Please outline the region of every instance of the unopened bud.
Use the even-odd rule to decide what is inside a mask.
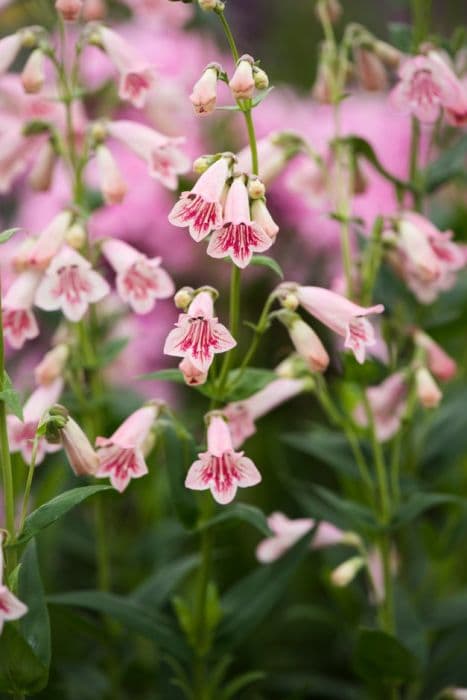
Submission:
[[[204,173],[215,161],[215,156],[208,155],[204,155],[197,158],[193,163],[193,171],[198,174]]]
[[[198,4],[201,9],[205,11],[212,11],[220,9],[218,6],[224,3],[219,3],[219,0],[198,0]]]
[[[251,208],[251,215],[254,222],[260,226],[271,239],[275,240],[276,236],[279,231],[279,227],[273,219],[265,203],[264,199],[254,199]]]
[[[36,47],[38,42],[37,41],[37,34],[32,29],[28,28],[21,31],[21,46],[26,49],[32,49]]]
[[[30,94],[39,93],[45,83],[44,58],[44,53],[39,49],[35,49],[30,55],[25,65],[21,74],[21,82],[26,93]]]
[[[262,69],[258,67],[253,67],[253,73],[254,81],[256,89],[261,90],[266,90],[269,86],[269,78],[266,72]]]
[[[287,310],[291,311],[295,311],[299,305],[299,301],[297,296],[293,293],[289,293],[284,296],[280,301],[282,307]]]
[[[44,143],[40,149],[35,163],[29,176],[29,183],[34,190],[39,191],[45,191],[49,190],[51,185],[55,166],[57,161],[57,155],[54,147],[51,141],[49,140]]]
[[[184,310],[186,310],[191,303],[194,297],[194,288],[188,287],[184,287],[177,291],[174,297],[174,303],[177,308]]]
[[[415,376],[417,396],[421,404],[425,408],[434,408],[438,406],[442,398],[442,393],[428,369],[425,367],[421,367],[417,369]]]
[[[56,0],[55,5],[56,10],[61,14],[64,20],[70,22],[74,22],[78,19],[82,9],[83,5],[83,0]]]
[[[381,91],[386,89],[387,85],[387,76],[384,64],[377,54],[364,48],[356,47],[354,50],[354,57],[357,76],[359,81],[364,89],[371,91]]]
[[[353,581],[355,577],[365,564],[364,558],[360,556],[356,556],[349,559],[344,562],[331,572],[331,580],[332,584],[338,587],[344,587]]]
[[[89,440],[77,422],[73,418],[69,417],[60,432],[61,441],[71,467],[76,476],[95,475],[99,466],[99,459]]]
[[[107,12],[107,8],[105,0],[84,0],[83,15],[83,19],[87,22],[97,21],[102,20],[106,16]]]
[[[69,347],[65,344],[59,344],[47,352],[39,364],[34,369],[35,382],[40,385],[48,385],[63,375],[64,370],[69,356]]]
[[[289,335],[298,353],[307,363],[312,372],[325,372],[329,364],[329,356],[320,339],[313,329],[298,316],[294,315],[293,321],[288,325]]]
[[[266,190],[264,183],[257,177],[253,177],[248,180],[248,194],[251,199],[255,199],[264,198]]]
[[[65,239],[67,244],[71,247],[77,250],[81,249],[85,243],[87,238],[86,230],[82,224],[78,222],[76,222],[69,228],[66,234]]]
[[[323,18],[328,19],[332,24],[336,23],[340,19],[342,12],[342,7],[339,0],[318,0],[316,7],[316,15],[321,22]]]
[[[196,114],[203,116],[212,113],[215,109],[217,97],[217,84],[219,73],[223,69],[218,63],[212,63],[204,71],[200,79],[195,83],[190,99]]]
[[[179,368],[183,375],[185,383],[189,386],[198,386],[204,384],[206,381],[209,373],[201,371],[198,367],[195,367],[189,358],[185,357],[179,364]]]
[[[92,124],[90,131],[90,135],[92,140],[96,145],[104,142],[107,137],[108,133],[105,124],[101,121]]]
[[[251,99],[253,95],[255,87],[255,83],[253,75],[253,69],[254,61],[252,57],[246,54],[239,59],[235,72],[229,83],[233,96],[236,100],[247,99]]]

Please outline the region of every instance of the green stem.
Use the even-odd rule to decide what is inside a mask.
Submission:
[[[251,153],[252,171],[254,175],[259,175],[259,167],[258,152],[256,135],[252,115],[252,111],[253,110],[249,109],[244,112],[244,116],[247,127],[250,149]]]
[[[420,177],[418,165],[419,152],[420,148],[420,123],[416,117],[412,117],[411,126],[411,140],[409,166],[409,179],[416,187],[414,194],[414,206],[417,211],[421,211],[422,205],[422,194],[418,189],[420,185]]]
[[[234,37],[231,31],[230,27],[226,18],[223,11],[218,11],[217,13],[221,22],[222,26],[230,48],[234,60],[236,63],[239,59],[239,54]]]
[[[31,457],[24,493],[19,525],[18,532],[21,533],[23,529],[25,520],[27,515],[29,501],[35,469],[37,455],[37,451],[40,437],[36,434],[33,444],[32,449]]]
[[[383,451],[377,436],[375,423],[372,409],[365,391],[363,393],[363,400],[368,422],[373,453],[375,462],[375,466],[380,498],[382,524],[387,525],[389,521],[391,513],[390,498],[388,480]]]

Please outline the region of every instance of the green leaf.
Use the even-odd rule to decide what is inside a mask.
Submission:
[[[410,522],[428,510],[439,505],[455,504],[467,506],[467,502],[465,498],[450,494],[417,492],[410,495],[407,501],[401,505],[397,512],[395,513],[392,525],[393,528],[398,528]]]
[[[360,534],[376,534],[379,530],[379,526],[369,508],[359,503],[341,497],[322,486],[314,486],[311,491],[299,485],[292,491],[308,515],[316,519],[330,521],[342,529],[347,530],[353,530]]]
[[[251,684],[266,678],[266,674],[261,671],[250,671],[236,678],[225,687],[221,693],[221,700],[230,700],[236,697],[239,692]]]
[[[343,474],[347,476],[358,477],[358,471],[356,467],[347,441],[344,435],[340,432],[328,429],[322,426],[315,426],[307,432],[293,433],[287,433],[281,436],[282,441],[297,450],[305,454],[313,456],[334,469],[339,474]]]
[[[20,229],[16,227],[4,231],[0,233],[0,244],[2,244],[6,242],[12,238]]]
[[[183,524],[188,528],[192,528],[197,520],[198,512],[197,504],[193,492],[187,489],[184,484],[188,469],[197,458],[197,452],[193,437],[186,431],[184,427],[167,419],[159,419],[158,424],[157,443],[164,456],[172,500],[176,513]]]
[[[21,559],[21,564],[18,593],[20,598],[28,607],[28,613],[20,621],[20,631],[37,657],[48,671],[51,659],[50,623],[38,561],[35,541],[33,540],[28,545]]]
[[[422,175],[425,185],[425,190],[429,193],[436,191],[438,188],[456,178],[466,179],[466,173],[467,141],[467,134],[465,134],[451,146],[443,150],[441,155],[435,161],[431,162]]]
[[[259,105],[270,93],[274,88],[274,86],[271,86],[267,88],[267,89],[259,91],[257,93],[252,101],[252,106],[253,108]]]
[[[0,400],[4,401],[7,409],[22,421],[23,417],[22,405],[19,394],[15,391],[10,378],[6,371],[4,371],[3,385],[3,389],[0,393]]]
[[[137,379],[144,380],[155,380],[170,381],[181,384],[185,383],[182,372],[178,369],[164,369],[138,376]]]
[[[16,626],[11,623],[6,623],[0,638],[0,691],[7,693],[21,695],[29,695],[41,691],[47,682],[48,671],[20,633]]]
[[[268,537],[272,534],[268,525],[266,516],[259,508],[246,504],[240,503],[236,503],[230,506],[225,506],[218,514],[201,524],[197,529],[202,530],[212,527],[217,524],[231,520],[240,520],[248,523],[254,527],[262,534]]]
[[[459,625],[464,625],[467,621],[467,590],[440,601],[434,602],[434,604],[427,613],[427,617],[426,621],[429,626],[433,628],[440,629],[452,627]]]
[[[415,656],[394,637],[380,630],[365,628],[360,630],[355,651],[354,660],[355,669],[364,679],[373,684],[392,683],[399,683],[416,680],[419,670],[419,665]]]
[[[230,649],[241,642],[272,610],[287,589],[290,578],[309,550],[309,544],[314,530],[310,530],[283,556],[275,562],[257,569],[227,591],[222,600],[222,605],[225,615],[219,627],[218,634],[220,641],[226,643]]]
[[[253,255],[249,265],[263,266],[268,268],[277,274],[280,279],[284,279],[284,274],[280,266],[275,259],[268,256],[260,255]]]
[[[277,375],[273,371],[264,369],[254,368],[248,368],[243,371],[236,369],[229,372],[227,387],[227,396],[230,401],[239,401],[247,398],[253,394],[259,391],[269,384],[273,380],[277,379]]]
[[[42,530],[55,522],[73,508],[88,498],[100,492],[113,490],[111,486],[103,485],[96,485],[77,488],[64,492],[41,506],[30,514],[25,521],[24,527],[15,545],[23,545],[38,534]]]
[[[129,337],[124,337],[122,338],[115,338],[103,344],[99,354],[97,365],[99,367],[105,367],[117,358],[127,345],[129,341]]]
[[[119,595],[97,591],[79,591],[53,595],[48,597],[48,602],[52,604],[80,607],[107,615],[119,622],[132,631],[151,640],[164,649],[180,658],[185,658],[187,654],[187,648],[180,636],[174,632],[173,625],[166,616],[147,609],[133,601]]]
[[[379,160],[373,148],[369,142],[358,136],[354,135],[350,135],[335,142],[345,145],[352,149],[352,153],[356,156],[360,156],[369,162],[380,175],[393,184],[405,190],[416,191],[416,187],[411,182],[402,180],[390,173],[382,164]]]
[[[145,605],[153,609],[157,608],[166,601],[180,582],[199,565],[200,559],[198,555],[189,555],[165,564],[157,571],[140,584],[131,594],[130,598],[140,604]]]

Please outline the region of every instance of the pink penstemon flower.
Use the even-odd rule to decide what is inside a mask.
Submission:
[[[4,624],[7,621],[17,620],[26,615],[28,611],[28,607],[13,594],[5,584],[3,581],[4,569],[3,546],[3,532],[0,535],[0,636],[2,632]]]
[[[224,222],[222,205],[222,201],[226,186],[226,181],[231,176],[232,156],[222,156],[211,165],[200,177],[190,192],[183,192],[171,211],[168,218],[173,225],[180,227],[188,227],[191,237],[198,242],[204,239],[212,230],[220,228]]]
[[[34,270],[25,270],[15,279],[9,288],[2,302],[3,322],[3,330],[6,338],[11,346],[16,349],[22,348],[25,342],[39,336],[39,328],[32,309],[37,289],[41,279],[42,275]]]
[[[245,440],[256,432],[255,421],[268,413],[281,404],[295,397],[306,389],[306,382],[299,379],[279,378],[270,382],[267,386],[243,400],[230,403],[223,410],[223,414],[227,417],[233,445],[236,448],[241,446]]]
[[[68,416],[65,425],[60,431],[61,444],[66,454],[72,470],[76,476],[92,476],[96,475],[100,463],[98,455],[92,446],[84,432],[75,420],[70,416]]]
[[[20,50],[22,45],[22,37],[21,32],[17,32],[17,33],[3,37],[0,41],[0,75],[6,72],[14,61]]]
[[[169,334],[165,342],[164,349],[165,354],[189,359],[194,366],[202,373],[207,372],[214,358],[214,354],[226,352],[236,346],[236,341],[224,325],[220,324],[214,314],[213,297],[208,291],[201,291],[192,301],[187,312],[180,315],[175,328]]]
[[[36,160],[29,174],[28,181],[32,189],[41,192],[49,190],[52,184],[55,168],[58,158],[57,153],[50,140],[47,140],[40,148],[37,155]]]
[[[235,497],[238,486],[243,488],[257,485],[261,480],[261,476],[251,459],[245,457],[243,452],[234,452],[228,424],[220,414],[210,414],[207,432],[207,451],[198,455],[199,459],[192,464],[188,472],[185,482],[187,488],[195,490],[205,490],[210,489],[213,497],[217,502],[224,505],[231,502]]]
[[[130,101],[135,107],[140,108],[144,107],[149,92],[154,87],[155,77],[155,69],[124,39],[116,32],[108,28],[100,26],[99,31],[99,40],[108,56],[120,73],[119,95],[121,99]]]
[[[443,381],[447,381],[453,378],[457,371],[457,363],[446,353],[442,347],[427,334],[419,329],[415,329],[413,336],[415,345],[425,351],[427,367],[436,378]]]
[[[365,359],[365,348],[376,343],[374,329],[365,317],[372,314],[381,314],[384,310],[384,306],[380,304],[369,307],[363,307],[334,292],[321,287],[309,286],[297,286],[295,290],[300,304],[312,315],[336,333],[345,338],[344,347],[352,350],[358,362],[363,363]],[[283,285],[285,289],[288,285]]]
[[[408,386],[406,376],[403,372],[399,371],[392,374],[379,385],[370,387],[366,391],[367,398],[373,413],[377,437],[382,442],[389,440],[397,433],[400,428],[402,419],[406,410]],[[365,427],[369,424],[364,406],[359,403],[354,412],[354,419],[357,424]]]
[[[298,354],[306,361],[312,372],[325,372],[329,364],[329,356],[320,339],[313,329],[298,316],[294,314],[291,320],[286,323],[292,341]]]
[[[108,284],[103,277],[92,269],[91,263],[70,247],[65,246],[48,267],[44,276],[38,287],[35,298],[35,302],[38,307],[48,311],[61,309],[63,313],[70,321],[77,322],[83,317],[91,303],[96,303],[102,299],[109,293],[110,289]]]
[[[35,239],[27,239],[24,244],[19,249],[13,259],[13,263],[16,269],[20,270],[28,268],[34,268],[38,270],[45,270],[64,244],[67,232],[71,225],[72,217],[71,212],[67,211],[63,211],[56,215]]]
[[[224,222],[221,228],[215,229],[209,242],[207,250],[208,255],[215,258],[231,257],[233,263],[244,269],[249,263],[254,252],[263,252],[271,247],[273,241],[267,233],[256,223],[251,218],[249,203],[248,191],[242,176],[235,178],[227,193],[224,209]]]
[[[127,190],[127,185],[117,164],[110,150],[104,145],[99,145],[96,150],[96,154],[98,166],[100,186],[105,202],[110,205],[114,204],[121,203],[125,197]]]
[[[98,437],[96,443],[99,466],[94,475],[99,478],[110,478],[112,485],[117,491],[122,492],[126,489],[131,479],[144,477],[149,471],[145,461],[145,454],[152,430],[159,411],[157,406],[152,404],[140,408],[129,416],[113,434],[110,438]]]
[[[253,69],[254,61],[251,56],[245,54],[244,56],[240,57],[233,75],[229,82],[229,86],[232,92],[233,97],[237,100],[244,99],[251,99],[253,96],[255,88],[255,82],[253,74]]]
[[[7,415],[8,434],[11,452],[21,452],[25,463],[30,464],[32,456],[33,443],[39,423],[46,411],[57,402],[63,389],[63,379],[59,377],[49,384],[39,386],[30,396],[23,408],[23,421],[13,415]],[[60,445],[52,444],[46,441],[45,437],[39,437],[35,462],[36,466],[42,462],[46,453],[54,452],[60,449]]]
[[[60,13],[65,21],[69,22],[73,22],[77,21],[82,10],[83,6],[83,0],[56,0],[55,5],[56,10]]]
[[[196,114],[204,116],[213,112],[216,106],[217,94],[217,85],[219,73],[223,70],[220,65],[216,63],[210,63],[205,69],[200,79],[195,83],[190,99]]]
[[[184,141],[184,137],[168,137],[145,125],[127,120],[111,121],[107,126],[108,135],[121,142],[147,163],[150,176],[158,180],[169,189],[176,189],[178,185],[178,176],[189,171],[190,164],[189,160],[179,147]]]
[[[257,198],[251,204],[251,215],[253,222],[259,226],[272,240],[274,242],[279,231],[279,227],[273,219],[267,207],[265,200],[262,198]]]
[[[114,239],[109,239],[103,243],[102,248],[103,253],[117,274],[116,283],[118,292],[123,301],[129,304],[135,313],[144,314],[149,313],[154,307],[157,299],[165,299],[171,297],[175,291],[174,283],[166,271],[160,266],[161,258],[154,258],[150,259],[125,242]]]
[[[208,375],[208,371],[202,371],[192,363],[188,357],[185,357],[179,364],[179,368],[183,375],[185,383],[189,386],[198,386],[203,384],[206,382]]]

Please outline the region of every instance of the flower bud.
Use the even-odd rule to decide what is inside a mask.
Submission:
[[[444,350],[441,346],[437,343],[428,335],[417,329],[414,333],[414,341],[416,346],[423,349],[426,355],[426,362],[429,370],[438,380],[447,381],[453,378],[457,371],[457,364]]]
[[[255,199],[264,198],[266,190],[264,183],[257,177],[250,177],[248,181],[248,185],[247,186],[250,199]]]
[[[224,7],[224,3],[217,0],[198,0],[198,4],[200,8],[204,11],[212,11],[217,10],[221,11]]]
[[[264,199],[255,199],[251,206],[251,213],[253,221],[259,225],[265,232],[268,236],[274,240],[279,230],[279,227],[273,219],[265,203]]]
[[[52,183],[53,174],[57,160],[57,155],[54,147],[51,141],[49,140],[44,143],[39,151],[36,161],[29,175],[29,183],[34,190],[43,192],[49,190]]]
[[[83,0],[56,0],[55,5],[56,10],[61,14],[64,20],[70,22],[74,22],[78,19],[82,9],[83,5]]]
[[[42,360],[34,369],[35,382],[40,385],[46,385],[50,384],[58,378],[62,376],[69,356],[69,347],[65,344],[59,344],[46,353]]]
[[[75,222],[68,230],[65,237],[66,243],[71,247],[77,250],[83,247],[87,237],[85,228],[81,223]]]
[[[87,22],[98,21],[104,19],[107,13],[107,9],[106,5],[105,0],[84,0],[83,13],[83,19]]]
[[[251,99],[253,95],[255,87],[255,83],[253,75],[253,66],[254,62],[250,55],[244,55],[239,60],[235,71],[229,83],[233,96],[236,100],[247,99]]]
[[[215,161],[215,156],[208,155],[204,155],[199,157],[193,162],[193,166],[192,168],[195,173],[200,174],[204,173]]]
[[[264,70],[260,68],[255,66],[253,69],[253,73],[254,81],[256,89],[261,90],[266,90],[269,86],[269,78],[267,74]]]
[[[104,145],[100,145],[96,151],[99,173],[101,191],[105,201],[109,205],[121,203],[125,197],[127,190],[127,186],[125,181],[110,150]]]
[[[360,47],[354,48],[354,55],[357,77],[363,88],[370,91],[381,91],[387,89],[387,74],[383,63],[379,57],[371,51]]]
[[[26,93],[31,94],[40,92],[45,82],[44,59],[44,53],[39,49],[35,49],[30,55],[25,65],[21,74],[21,82]]]
[[[305,359],[312,372],[325,372],[329,364],[329,356],[319,338],[312,328],[305,323],[300,317],[295,316],[293,320],[288,327],[290,337],[299,355]]]
[[[215,109],[217,97],[217,84],[219,72],[223,69],[219,64],[210,64],[204,71],[201,77],[196,83],[193,88],[193,92],[190,96],[190,100],[194,108],[195,113],[199,115],[206,115],[212,113]]]
[[[179,363],[179,368],[183,375],[185,382],[188,386],[198,386],[203,384],[207,381],[208,372],[203,372],[198,368],[194,366],[188,357],[186,357]]]
[[[425,408],[436,408],[442,399],[442,394],[432,375],[426,367],[421,367],[416,370],[415,376],[417,396],[421,404]]]
[[[99,466],[99,459],[89,440],[81,428],[73,418],[69,417],[60,433],[61,441],[71,467],[76,476],[95,475]]]
[[[184,310],[186,310],[193,300],[194,296],[194,289],[186,286],[177,291],[174,297],[174,303],[177,308]]]
[[[338,587],[344,587],[353,581],[355,577],[365,564],[364,558],[360,556],[355,556],[345,561],[331,572],[331,580],[332,584]]]
[[[92,124],[90,131],[90,135],[92,140],[96,145],[104,142],[108,134],[107,129],[105,123],[101,121],[97,121]]]

